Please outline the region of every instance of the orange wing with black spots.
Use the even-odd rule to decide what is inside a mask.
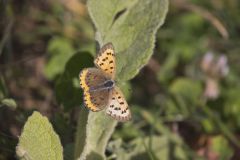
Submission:
[[[105,97],[109,97],[109,96],[111,92],[107,90],[97,90],[99,91],[89,92],[84,92],[84,102],[85,106],[87,106],[90,110],[95,112],[98,111],[102,110],[103,109],[107,106],[108,102],[108,98]]]
[[[87,91],[91,88],[89,87],[95,87],[99,85],[104,83],[107,79],[104,73],[100,70],[96,68],[85,68],[87,69],[83,69],[80,73],[79,76],[80,80],[80,84],[81,88],[85,91]]]
[[[106,112],[109,115],[115,119],[122,122],[127,121],[131,119],[131,113],[129,109],[128,105],[124,97],[124,96],[119,88],[115,87],[114,88],[111,94],[111,98],[108,105]]]
[[[96,87],[104,83],[106,80],[105,74],[100,70],[96,68],[87,68],[82,71],[79,76],[80,80],[80,85],[83,90],[84,98],[84,103],[86,107],[93,111],[99,111],[106,107],[107,106],[109,97],[111,92],[108,90],[94,90],[93,92],[92,88]]]
[[[96,66],[102,70],[104,72],[112,79],[114,79],[116,70],[115,55],[114,47],[113,47],[112,43],[107,43],[107,44],[103,46],[100,50],[98,55],[94,62]]]

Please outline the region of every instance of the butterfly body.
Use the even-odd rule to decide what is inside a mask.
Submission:
[[[106,80],[103,84],[97,85],[99,86],[90,87],[89,91],[92,92],[103,90],[110,90],[114,87],[115,83],[113,80]]]
[[[104,87],[109,88],[113,88],[115,83],[113,80],[108,80],[104,83]]]
[[[114,49],[112,44],[108,43],[101,48],[98,56],[94,62],[97,68],[87,68],[82,70],[79,75],[80,81],[80,85],[83,90],[84,98],[84,105],[94,112],[106,109],[106,113],[115,119],[119,121],[126,121],[131,118],[131,114],[128,108],[128,105],[120,89],[116,85],[114,80],[116,71],[115,54]]]

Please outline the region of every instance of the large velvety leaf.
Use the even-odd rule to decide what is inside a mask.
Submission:
[[[156,31],[164,21],[168,8],[168,0],[162,0],[140,0],[127,1],[119,0],[102,0],[100,3],[99,0],[88,0],[88,9],[91,17],[97,29],[96,38],[100,45],[101,46],[108,42],[112,42],[116,50],[117,70],[117,75],[116,77],[118,81],[123,82],[134,77],[138,72],[148,61],[153,52]],[[86,140],[84,148],[82,149],[81,145],[75,146],[83,151],[75,154],[76,158],[79,157],[80,160],[85,159],[104,159],[105,148],[117,122],[106,115],[104,111],[97,113],[90,112],[88,115],[88,119],[86,129]]]
[[[29,160],[63,160],[63,149],[61,145],[60,140],[58,136],[54,131],[52,126],[49,122],[47,118],[42,116],[39,112],[34,112],[32,116],[29,117],[25,125],[22,133],[19,139],[19,142],[17,147],[16,148],[16,152],[18,156],[20,159]]]
[[[98,40],[101,45],[108,42],[112,42],[114,46],[117,53],[117,71],[118,75],[117,78],[122,81],[128,80],[134,77],[143,66],[147,63],[153,52],[156,32],[163,23],[168,9],[168,0],[135,0],[131,1],[115,0],[102,0],[100,4],[98,0],[88,0],[88,8],[92,19],[97,29],[98,34]]]

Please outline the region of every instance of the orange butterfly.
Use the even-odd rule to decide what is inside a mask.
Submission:
[[[121,91],[115,84],[114,77],[115,79],[116,68],[115,55],[114,48],[111,42],[106,44],[100,50],[98,55],[94,62],[97,68],[87,68],[82,70],[79,75],[80,81],[80,85],[84,92],[84,103],[90,110],[94,111],[98,111],[106,109],[106,113],[115,119],[119,121],[126,121],[131,119],[131,113],[128,107],[128,105]]]

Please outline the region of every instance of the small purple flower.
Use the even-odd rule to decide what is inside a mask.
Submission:
[[[215,55],[211,52],[207,52],[204,56],[201,63],[201,68],[202,70],[205,74],[205,81],[206,85],[205,87],[204,96],[209,99],[216,99],[219,95],[219,80],[227,75],[229,72],[228,60],[226,56],[224,55],[220,55],[219,57],[213,56]]]

